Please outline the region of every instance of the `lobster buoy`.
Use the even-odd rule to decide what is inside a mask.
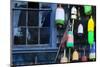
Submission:
[[[77,9],[73,6],[71,10],[71,19],[77,19]]]
[[[78,34],[81,35],[83,34],[83,25],[81,24],[79,24],[78,29]]]
[[[85,48],[82,50],[84,51],[84,55],[82,56],[81,60],[84,62],[88,61],[87,56],[85,54]]]
[[[73,47],[74,47],[74,39],[73,32],[72,31],[68,31],[67,37],[68,37],[66,46],[70,48]]]
[[[95,32],[94,31],[94,24],[93,17],[91,16],[88,22],[88,32],[91,31]]]
[[[67,40],[66,47],[70,48],[69,49],[69,62],[70,62],[71,50],[72,47],[74,47],[74,39],[73,32],[72,31],[68,31],[67,36]]]
[[[92,60],[96,59],[96,46],[95,41],[92,46],[92,48],[90,48],[90,50],[89,59]]]
[[[66,55],[66,49],[64,49],[64,54],[60,61],[60,63],[67,63],[68,61],[68,59]]]
[[[84,7],[84,11],[85,15],[90,15],[92,12],[92,6],[88,5],[85,5]]]
[[[56,10],[56,17],[55,15],[56,25],[57,25],[61,28],[64,24],[65,18],[65,14],[64,10],[61,6],[60,4],[59,6]]]
[[[88,22],[88,42],[90,45],[91,47],[93,45],[94,39],[94,22],[92,16],[91,17]]]
[[[76,52],[76,48],[72,55],[72,60],[74,61],[78,61],[79,59],[79,54],[77,50]]]

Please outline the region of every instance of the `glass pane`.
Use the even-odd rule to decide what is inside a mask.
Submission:
[[[41,8],[50,8],[50,5],[52,4],[46,3],[41,3]]]
[[[38,44],[38,29],[36,28],[28,28],[28,37],[30,38],[27,38],[28,42],[28,44]]]
[[[28,11],[28,26],[38,26],[39,18],[39,12],[37,11]]]
[[[14,44],[17,45],[25,45],[26,43],[26,28],[14,28]]]
[[[24,26],[26,26],[26,11],[20,10],[13,10],[12,13],[12,17],[13,27]]]
[[[18,27],[19,16],[21,12],[22,11],[13,11],[12,13],[12,17],[13,27]]]
[[[50,39],[50,28],[41,28],[40,31],[40,44],[48,44]]]
[[[28,8],[39,8],[39,3],[28,2]]]
[[[22,10],[21,11],[19,16],[18,25],[19,26],[26,26],[26,18],[27,20],[26,15],[26,11]]]
[[[41,12],[41,17],[42,15],[41,21],[42,27],[49,27],[50,25],[50,12],[48,11],[45,11]]]
[[[27,3],[28,2],[13,2],[12,5],[13,8],[26,8],[28,6]]]

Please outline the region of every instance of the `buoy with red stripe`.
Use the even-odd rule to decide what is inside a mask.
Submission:
[[[64,26],[65,18],[65,13],[63,7],[62,9],[61,3],[58,8],[57,6],[55,19],[56,21],[56,25],[60,28],[62,28],[63,24]]]
[[[73,47],[74,47],[74,39],[73,32],[72,31],[68,31],[67,36],[68,37],[67,41],[67,45],[66,46],[70,48]]]
[[[74,40],[73,31],[69,30],[67,34],[67,40],[66,47],[70,48],[69,49],[69,63],[70,61],[71,57],[70,59],[71,53],[71,48],[75,47],[74,46]]]

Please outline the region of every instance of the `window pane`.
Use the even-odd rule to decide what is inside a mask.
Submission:
[[[28,6],[27,3],[28,2],[12,2],[12,6],[11,4],[12,8],[26,8]]]
[[[41,28],[40,31],[40,44],[48,44],[50,39],[50,28]]]
[[[27,38],[28,42],[28,44],[38,44],[38,29],[36,28],[28,28],[28,37],[30,38]]]
[[[39,3],[28,2],[28,8],[39,8]]]
[[[28,11],[28,26],[38,26],[39,18],[39,12],[37,11]]]
[[[25,45],[26,43],[26,28],[14,28],[14,44],[17,45]]]
[[[27,20],[26,15],[26,11],[22,10],[21,11],[21,12],[19,16],[18,25],[19,26],[26,26],[26,18]]]
[[[50,8],[50,5],[52,4],[46,3],[41,3],[41,8]]]
[[[50,12],[48,11],[44,11],[40,13],[43,13],[41,14],[42,16],[41,21],[42,19],[41,23],[43,28],[44,27],[49,27],[50,25]]]
[[[21,12],[22,11],[13,11],[12,16],[13,27],[18,27],[18,24],[19,16]]]
[[[20,10],[15,10],[17,11],[13,10],[12,17],[13,27],[24,26],[26,25],[26,11]]]

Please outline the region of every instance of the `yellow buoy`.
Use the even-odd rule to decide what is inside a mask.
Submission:
[[[73,52],[72,59],[72,60],[77,61],[75,60],[79,60],[79,54],[76,50]]]
[[[88,22],[88,31],[94,31],[94,22],[92,16],[91,16]]]

